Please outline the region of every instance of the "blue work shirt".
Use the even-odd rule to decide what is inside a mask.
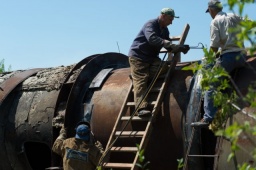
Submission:
[[[156,19],[148,20],[150,21],[146,22],[134,40],[130,48],[128,56],[130,57],[132,56],[140,59],[145,62],[150,63],[152,62],[155,57],[159,57],[159,55],[160,51],[163,46],[163,40],[170,40],[169,35],[169,31],[167,27],[163,28],[160,28],[159,20],[157,17]]]

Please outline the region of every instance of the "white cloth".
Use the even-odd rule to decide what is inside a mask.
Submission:
[[[221,48],[221,54],[223,54],[229,52],[234,52],[245,51],[243,42],[242,44],[243,44],[242,48],[239,47],[236,42],[237,41],[236,37],[236,33],[230,33],[230,29],[237,28],[237,26],[243,19],[243,18],[232,13],[226,13],[222,11],[220,11],[211,22],[210,29],[210,47]]]

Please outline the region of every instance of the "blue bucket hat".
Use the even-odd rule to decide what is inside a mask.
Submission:
[[[75,138],[80,139],[87,141],[89,141],[90,137],[90,127],[89,129],[88,125],[82,124],[78,126],[77,125]]]

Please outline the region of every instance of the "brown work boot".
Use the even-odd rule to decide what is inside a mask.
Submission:
[[[191,123],[191,126],[194,127],[208,127],[210,123],[211,122],[204,120],[206,119],[202,119],[198,122],[195,122]]]

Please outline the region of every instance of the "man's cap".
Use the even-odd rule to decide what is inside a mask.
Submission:
[[[222,3],[218,0],[210,0],[208,3],[208,7],[206,11],[206,13],[209,12],[209,7],[213,8],[222,9],[223,9]]]
[[[77,127],[82,124],[84,124],[88,126],[90,130],[90,123],[87,121],[81,120],[83,121],[78,122],[76,126]]]
[[[161,10],[161,14],[164,14],[172,16],[176,18],[179,18],[179,16],[175,16],[175,13],[173,9],[169,8],[164,8]]]
[[[75,138],[80,139],[87,141],[89,141],[90,137],[90,129],[87,125],[83,124],[82,124],[78,126],[77,125]]]

